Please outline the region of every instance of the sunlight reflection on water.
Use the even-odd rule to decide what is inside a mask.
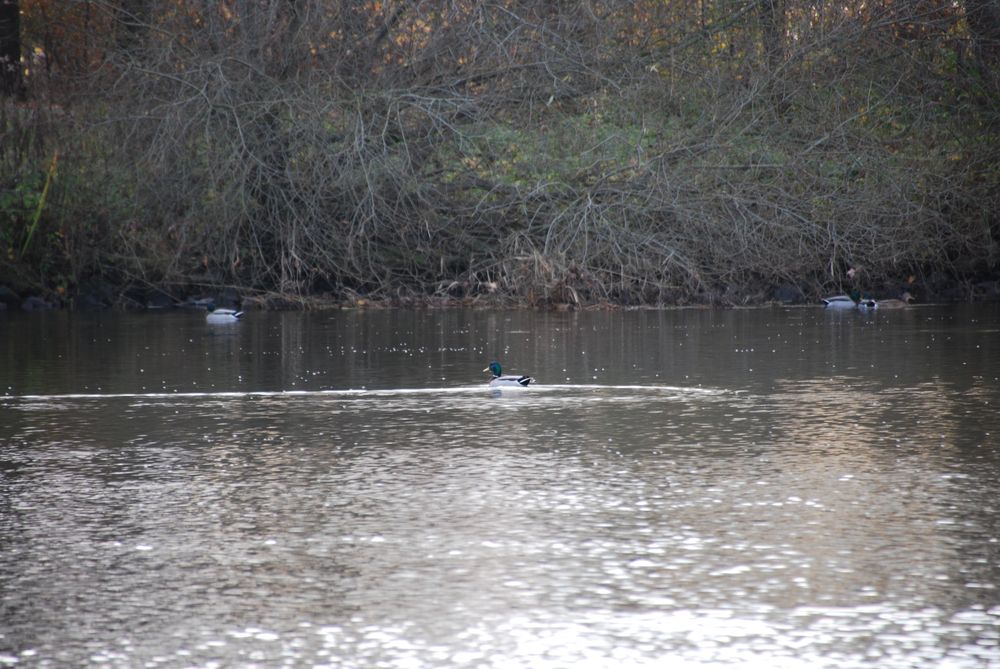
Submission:
[[[844,373],[844,367],[863,369],[850,346],[828,363],[825,350],[808,374],[797,359],[765,379],[727,358],[695,383],[656,383],[643,346],[625,363],[591,360],[587,365],[629,369],[642,384],[619,371],[606,383],[562,383],[497,394],[482,385],[413,383],[396,388],[271,390],[267,387],[151,393],[112,379],[102,382],[116,392],[96,393],[65,385],[0,397],[0,538],[0,588],[5,594],[0,663],[27,666],[174,666],[763,667],[1000,667],[1000,486],[995,415],[983,409],[1000,401],[995,367],[979,366],[975,375],[926,375],[891,355],[892,343],[884,356],[895,361],[887,377]],[[409,352],[436,348],[393,336],[391,347]],[[214,361],[211,370],[191,371],[200,388],[223,367]],[[326,346],[322,357],[298,361],[302,369],[323,371]],[[831,323],[818,320],[812,338],[831,332]],[[737,358],[764,346],[728,347]],[[394,370],[411,380],[416,375],[406,363]],[[747,337],[772,336],[763,323]]]

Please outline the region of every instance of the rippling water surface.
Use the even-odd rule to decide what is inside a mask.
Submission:
[[[412,312],[253,314],[237,326],[209,327],[198,313],[0,316],[0,665],[56,667],[676,667],[849,668],[1000,667],[1000,311],[992,307],[926,307],[876,314],[832,314],[816,309],[549,314],[520,312]],[[480,371],[493,358],[538,380],[537,388],[492,392]]]

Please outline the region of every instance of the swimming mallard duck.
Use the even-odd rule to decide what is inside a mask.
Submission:
[[[211,324],[221,324],[238,322],[243,315],[243,311],[222,308],[216,309],[214,304],[207,304],[208,313],[206,317],[207,322]]]
[[[822,298],[825,308],[832,309],[856,309],[858,304],[850,295],[837,295],[826,298]]]
[[[878,300],[877,303],[879,309],[897,309],[906,307],[915,299],[908,291],[904,291],[899,299],[891,298],[893,299]]]
[[[874,299],[869,297],[863,297],[858,302],[858,309],[863,310],[873,310],[879,308],[880,303]]]
[[[878,308],[878,303],[874,299],[867,297],[862,297],[859,292],[855,291],[849,295],[843,294],[821,299],[827,309],[860,309],[862,310]]]
[[[497,361],[493,361],[482,371],[491,373],[493,377],[489,383],[490,387],[527,387],[534,379],[529,376],[517,376],[513,375],[503,376],[501,365]]]

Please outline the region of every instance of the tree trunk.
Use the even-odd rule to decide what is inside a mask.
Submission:
[[[22,74],[20,32],[20,8],[17,0],[0,0],[0,96],[24,99],[25,89]]]

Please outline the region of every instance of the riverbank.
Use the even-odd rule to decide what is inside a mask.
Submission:
[[[498,293],[463,295],[437,294],[433,295],[399,294],[395,296],[361,295],[349,290],[311,295],[299,295],[241,289],[231,287],[213,288],[194,286],[165,288],[153,287],[118,287],[105,283],[91,282],[70,294],[18,291],[0,284],[0,311],[39,311],[62,310],[87,311],[113,310],[122,311],[184,309],[204,310],[207,304],[250,311],[313,311],[337,309],[526,309],[558,311],[636,309],[713,308],[736,308],[780,306],[822,306],[821,297],[791,283],[739,299],[701,299],[693,295],[678,300],[643,303],[614,301],[604,299],[581,299],[577,291],[563,291],[556,295],[523,296]],[[975,280],[943,282],[939,280],[929,284],[911,283],[906,287],[914,297],[914,304],[1000,302],[1000,277]],[[885,288],[864,293],[878,299],[897,298],[901,291]],[[560,299],[569,296],[577,299]]]
[[[863,7],[833,16],[781,11],[769,18],[726,5],[732,16],[691,18],[680,5],[656,2],[578,15],[580,4],[551,6],[543,20],[527,5],[411,22],[416,6],[372,5],[372,22],[347,20],[351,13],[318,14],[287,40],[284,19],[251,43],[288,46],[285,55],[242,43],[259,24],[234,12],[230,26],[205,42],[203,26],[184,12],[154,13],[67,34],[61,42],[105,50],[93,72],[51,70],[29,81],[26,101],[0,100],[0,283],[12,292],[3,303],[9,308],[154,309],[210,298],[228,306],[274,309],[491,306],[549,309],[816,304],[824,296],[857,290],[879,298],[899,297],[905,287],[920,303],[997,300],[1000,258],[1000,87],[961,6],[917,32],[926,15],[900,16],[901,3],[886,4],[887,17]],[[150,36],[191,34],[184,50],[153,40],[139,53],[120,37],[144,27]],[[32,7],[25,41],[48,53],[47,15]],[[358,50],[358,25],[385,25],[384,41]],[[794,49],[764,49],[794,33]],[[295,45],[326,45],[308,56]],[[526,25],[547,25],[542,41]],[[647,43],[653,23],[666,31]],[[246,63],[219,54],[247,53]]]

